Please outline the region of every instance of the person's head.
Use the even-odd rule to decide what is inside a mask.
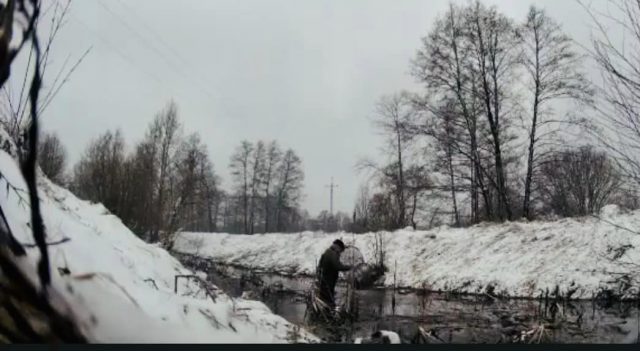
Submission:
[[[338,253],[342,253],[345,249],[345,245],[344,244],[340,239],[336,239],[333,243],[332,246],[333,246],[337,249]]]

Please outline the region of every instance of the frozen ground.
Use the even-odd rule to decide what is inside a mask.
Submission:
[[[195,281],[179,280],[178,293],[174,293],[174,275],[193,274],[163,249],[146,243],[139,239],[101,205],[81,201],[68,191],[42,178],[40,182],[40,196],[43,215],[48,234],[47,242],[63,240],[67,242],[49,247],[53,279],[52,292],[64,302],[59,308],[77,320],[82,330],[92,342],[229,343],[281,343],[293,341],[303,342],[316,341],[316,337],[294,326],[281,317],[274,314],[261,302],[230,298],[216,288],[216,302],[212,301]],[[22,243],[33,243],[29,222],[28,195],[17,164],[8,153],[0,150],[0,202],[15,236]],[[19,265],[34,278],[35,267],[39,256],[37,249],[29,248],[26,259],[20,259]]]
[[[360,249],[369,262],[375,259],[374,244],[377,236],[382,238],[385,254],[385,263],[389,270],[385,277],[385,285],[392,286],[395,282],[397,286],[472,293],[486,292],[514,297],[538,297],[547,290],[551,293],[558,287],[561,294],[576,299],[589,299],[603,290],[626,299],[638,298],[638,283],[640,279],[640,236],[622,228],[640,232],[640,211],[622,213],[614,206],[606,206],[598,218],[591,217],[545,222],[513,222],[501,224],[482,224],[467,228],[452,228],[445,226],[426,231],[401,230],[394,232],[355,234],[346,233],[330,234],[307,232],[292,234],[272,234],[238,235],[202,233],[182,233],[176,243],[176,250],[183,253],[194,254],[224,263],[288,274],[313,274],[317,260],[334,239],[341,238],[349,245],[354,245]]]

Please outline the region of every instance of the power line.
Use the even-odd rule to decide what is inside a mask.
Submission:
[[[174,73],[197,86],[199,90],[210,98],[215,100],[216,98],[213,94],[206,89],[201,83],[195,81],[186,75],[184,71],[181,70],[181,67],[177,66],[174,62],[170,61],[164,53],[155,46],[151,44],[149,40],[143,36],[118,14],[117,14],[104,4],[102,1],[98,0],[98,4],[107,12],[113,17],[117,19],[128,30],[134,34],[138,38],[142,45],[143,45],[150,49],[164,60]]]
[[[127,12],[135,17],[138,23],[145,27],[150,34],[172,54],[179,61],[187,67],[192,67],[191,63],[181,55],[180,51],[175,49],[175,48],[164,40],[163,36],[158,33],[154,28],[145,21],[144,17],[139,14],[135,9],[128,5],[122,0],[117,0],[120,4]],[[199,79],[203,83],[208,86],[212,85],[200,72],[192,77]]]
[[[108,46],[122,59],[140,71],[156,81],[157,83],[162,84],[162,79],[155,74],[150,72],[143,69],[133,60],[126,54],[120,50],[117,46],[112,43],[107,39],[98,31],[92,28],[79,18],[71,13],[69,14],[81,25],[98,37],[102,42]]]
[[[121,6],[127,10],[131,14],[136,17],[138,23],[142,24],[147,30],[151,34],[169,51],[179,60],[185,65],[189,66],[190,64],[184,57],[180,55],[179,51],[176,50],[164,40],[162,36],[147,23],[145,22],[144,18],[137,13],[134,9],[121,0],[118,0]]]
[[[333,177],[331,177],[331,184],[324,186],[330,188],[330,215],[333,215],[333,200],[334,188],[337,188],[338,186],[339,185],[335,184],[334,183]]]
[[[101,7],[113,17],[117,20],[132,33],[140,40],[143,45],[149,48],[153,51],[159,56],[163,58],[168,65],[173,69],[178,70],[174,65],[174,63],[167,60],[163,53],[154,46],[150,44],[148,40],[139,34],[135,29],[131,27],[131,25],[124,20],[117,14],[115,13],[99,0],[97,2],[100,7]]]

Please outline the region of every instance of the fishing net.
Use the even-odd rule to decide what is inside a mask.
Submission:
[[[365,263],[364,257],[358,248],[354,246],[347,246],[340,256],[340,260],[343,265],[347,265],[353,268]]]
[[[340,257],[341,263],[345,265],[349,265],[352,269],[347,273],[346,278],[349,285],[357,289],[367,288],[373,286],[374,282],[385,273],[376,266],[365,262],[363,255],[359,249],[353,246],[347,246]]]

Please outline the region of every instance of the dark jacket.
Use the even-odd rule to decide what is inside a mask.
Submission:
[[[321,285],[329,289],[333,292],[338,278],[339,272],[349,270],[351,267],[344,265],[340,262],[339,248],[335,245],[333,245],[325,251],[321,257],[318,267],[318,278]]]

